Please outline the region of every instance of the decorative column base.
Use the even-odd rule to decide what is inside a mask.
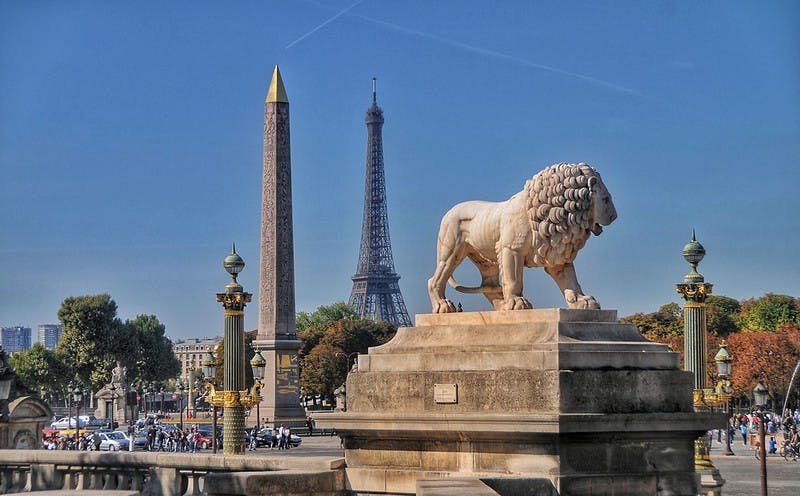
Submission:
[[[246,441],[244,419],[244,406],[226,406],[224,411],[223,424],[223,455],[244,455],[246,447]]]

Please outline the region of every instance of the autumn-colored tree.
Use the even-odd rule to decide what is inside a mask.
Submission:
[[[800,330],[795,327],[787,327],[778,332],[743,332],[732,334],[729,340],[728,347],[734,358],[732,370],[732,379],[734,394],[749,397],[753,389],[759,380],[763,381],[773,396],[782,396],[786,394],[792,372],[800,357],[800,349],[797,345],[800,340]]]
[[[620,319],[621,322],[633,324],[637,326],[639,332],[651,339],[655,340],[669,336],[681,336],[683,333],[683,319],[681,307],[675,303],[669,303],[662,306],[655,312],[647,314],[639,313],[626,317]]]

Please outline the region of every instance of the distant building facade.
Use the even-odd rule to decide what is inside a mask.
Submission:
[[[4,327],[0,328],[0,340],[5,351],[11,353],[28,350],[31,346],[31,328],[20,326],[14,326],[10,327]]]
[[[206,353],[215,351],[217,344],[223,339],[219,338],[205,339],[192,338],[175,342],[173,346],[173,350],[176,357],[181,362],[181,379],[186,380],[191,370],[200,370],[202,367],[202,361]]]
[[[54,351],[61,337],[63,330],[63,326],[59,324],[40,324],[38,327],[38,342],[47,349]]]

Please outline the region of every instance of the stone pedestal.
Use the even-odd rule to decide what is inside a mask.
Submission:
[[[633,326],[617,323],[615,310],[538,309],[521,311],[417,315],[417,327],[400,329],[393,340],[358,357],[358,369],[347,377],[347,412],[315,415],[317,428],[334,428],[344,437],[348,485],[355,493],[414,494],[418,480],[460,477],[483,479],[511,478],[532,488],[546,486],[535,494],[588,495],[697,495],[698,479],[694,469],[694,439],[713,425],[723,423],[717,414],[695,414],[692,405],[692,374],[679,370],[679,356],[663,345],[646,341]]]

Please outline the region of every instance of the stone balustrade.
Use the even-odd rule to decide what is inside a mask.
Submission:
[[[228,457],[206,454],[57,451],[35,450],[0,450],[0,494],[43,491],[91,490],[124,494],[138,493],[148,496],[190,496],[207,494],[205,486],[205,476],[210,473],[220,474],[246,472],[280,472],[293,470],[291,459],[274,459],[259,457]],[[337,468],[332,466],[330,459],[312,457],[303,460],[303,468],[322,472]]]

